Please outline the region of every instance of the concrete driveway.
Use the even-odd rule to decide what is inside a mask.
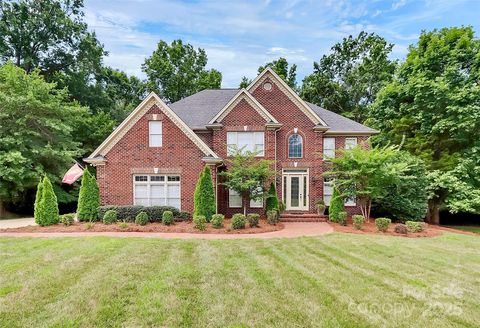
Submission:
[[[35,221],[34,223],[34,218],[19,218],[21,219],[16,219],[0,220],[0,229],[11,228],[23,227],[25,226],[36,225]]]

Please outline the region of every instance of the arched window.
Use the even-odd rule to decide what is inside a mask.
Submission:
[[[288,139],[288,157],[291,158],[302,158],[303,139],[302,139],[301,135],[297,134],[292,134]]]

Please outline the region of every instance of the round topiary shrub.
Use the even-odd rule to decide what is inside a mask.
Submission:
[[[400,224],[396,224],[394,230],[395,232],[400,234],[404,234],[406,235],[408,231],[407,226],[404,224],[398,223]]]
[[[423,229],[422,222],[410,221],[406,221],[405,224],[409,232],[415,233],[423,231]]]
[[[112,224],[116,222],[117,220],[117,212],[114,210],[107,210],[109,211],[105,212],[103,219],[103,223],[106,224]]]
[[[139,225],[145,225],[149,222],[149,218],[147,213],[143,211],[138,214],[137,215],[135,219],[135,223]]]
[[[246,224],[246,218],[244,214],[236,213],[238,214],[234,214],[231,221],[231,225],[232,229],[238,230],[239,229],[244,229]]]
[[[260,215],[255,213],[251,213],[247,215],[247,220],[249,224],[250,227],[258,227],[259,225],[259,223]]]
[[[206,230],[206,217],[202,215],[197,215],[193,217],[193,223],[195,228],[201,231],[202,231]]]
[[[279,221],[279,214],[277,210],[269,210],[271,211],[267,211],[267,223],[271,225],[276,225]]]
[[[362,215],[353,215],[352,217],[353,227],[358,230],[361,230],[363,226],[365,219]]]
[[[391,219],[387,218],[378,218],[375,220],[375,224],[378,230],[382,232],[386,232],[387,231],[389,226],[391,223]]]
[[[66,214],[60,215],[59,221],[66,226],[70,226],[74,221],[75,215],[74,213],[68,213],[70,214]]]
[[[162,223],[167,226],[172,224],[173,222],[173,213],[170,211],[164,211],[162,215]]]
[[[211,222],[213,227],[219,229],[217,228],[222,228],[223,226],[224,219],[224,215],[222,214],[214,214],[213,216],[212,214]]]
[[[342,225],[345,226],[347,225],[347,216],[348,216],[347,212],[343,211],[337,214],[337,222]]]

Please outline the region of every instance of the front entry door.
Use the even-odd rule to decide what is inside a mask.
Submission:
[[[284,180],[286,193],[285,197],[286,205],[286,210],[308,210],[308,174],[288,174],[284,176]]]

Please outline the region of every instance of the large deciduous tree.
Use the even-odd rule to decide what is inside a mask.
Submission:
[[[48,175],[56,182],[66,169],[81,152],[73,134],[77,119],[86,114],[86,109],[73,102],[68,101],[67,91],[55,89],[55,84],[45,82],[36,70],[29,75],[22,69],[8,62],[0,68],[0,213],[5,202],[16,199],[20,193],[29,188],[33,188],[38,182],[41,176]]]
[[[200,48],[196,49],[190,44],[185,44],[180,40],[175,40],[169,45],[164,41],[160,41],[157,46],[151,57],[146,59],[142,67],[147,76],[149,89],[158,93],[164,99],[168,102],[174,102],[205,89],[215,89],[220,88],[222,77],[221,73],[214,69],[206,70],[207,55],[204,49]]]
[[[362,31],[357,37],[350,36],[331,48],[331,53],[323,56],[320,61],[314,63],[314,72],[303,80],[300,93],[303,99],[353,119],[359,122],[364,122],[368,115],[367,107],[375,101],[378,90],[391,80],[396,64],[388,58],[393,46],[380,36]]]
[[[405,62],[398,68],[394,80],[383,88],[371,110],[371,123],[383,133],[376,137],[376,142],[402,144],[405,149],[424,160],[430,172],[431,183],[430,188],[431,193],[428,219],[434,223],[439,223],[439,210],[445,206],[451,211],[459,211],[480,212],[480,198],[473,193],[467,196],[468,190],[473,191],[480,185],[480,176],[470,174],[480,170],[478,158],[480,122],[480,42],[475,36],[472,27],[448,28],[422,33],[417,44],[411,46]],[[471,203],[476,200],[476,204]]]
[[[258,73],[263,72],[268,66],[283,79],[289,86],[295,90],[297,89],[296,76],[297,65],[293,63],[290,67],[288,62],[285,58],[281,57],[280,58],[271,62],[266,63],[265,65],[258,68]],[[241,81],[244,82],[244,80]]]

